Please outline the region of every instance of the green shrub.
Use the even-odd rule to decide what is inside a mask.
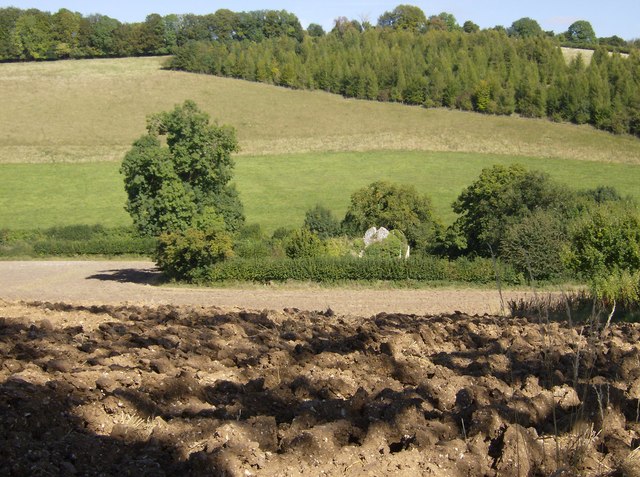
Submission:
[[[317,235],[305,228],[292,231],[284,240],[285,249],[286,255],[290,258],[308,258],[320,256],[324,253],[324,245]]]
[[[101,225],[90,225],[78,224],[80,225],[58,226],[47,229],[44,233],[47,238],[55,240],[76,241],[87,241],[99,236],[103,236],[107,234],[106,228]]]
[[[272,240],[283,240],[293,232],[293,229],[286,227],[279,227],[273,232],[271,236]]]
[[[156,239],[151,237],[100,237],[96,238],[92,238],[86,241],[72,240],[55,240],[51,239],[38,241],[33,244],[33,250],[36,255],[41,256],[63,256],[86,255],[102,255],[106,256],[129,255],[145,255],[150,256],[153,254],[156,244]]]
[[[211,282],[236,281],[247,281],[263,283],[271,282],[300,281],[312,281],[324,283],[332,283],[346,281],[395,281],[440,282],[444,281],[483,284],[493,283],[495,279],[495,269],[491,260],[481,258],[470,260],[465,258],[451,261],[434,257],[420,257],[407,260],[346,257],[325,257],[290,259],[267,259],[257,260],[235,259],[218,263],[210,267],[200,276],[201,280]],[[520,284],[518,275],[511,267],[500,265],[501,281],[506,284]]]
[[[459,216],[454,226],[465,236],[468,252],[487,257],[497,253],[506,231],[511,226],[519,222],[536,210],[553,210],[563,212],[575,203],[574,197],[567,189],[552,181],[547,174],[539,171],[529,171],[519,164],[506,166],[496,165],[482,170],[479,178],[464,190],[453,204],[453,209]]]
[[[264,258],[272,255],[271,241],[267,239],[259,224],[250,224],[242,227],[236,235],[233,248],[234,255],[243,258],[249,258],[253,259]]]
[[[0,232],[0,246],[8,244],[10,241],[11,236],[11,232],[9,230],[5,229],[1,229]]]
[[[141,237],[130,227],[106,228],[100,225],[73,225],[40,230],[5,231],[0,249],[0,255],[4,257],[49,256],[102,255],[106,256],[129,255],[143,255],[152,256],[155,249],[156,239],[148,237]]]
[[[500,250],[502,258],[513,265],[516,271],[520,272],[530,280],[546,280],[558,278],[567,273],[566,267],[562,258],[563,250],[568,246],[568,239],[563,222],[559,216],[551,211],[539,210],[508,227],[502,240]]]
[[[384,259],[403,259],[407,250],[407,240],[403,233],[396,230],[390,232],[387,238],[379,242],[376,242],[368,246],[364,251],[364,256],[366,257]]]
[[[608,202],[592,207],[574,222],[570,228],[570,234],[571,246],[566,258],[572,269],[586,278],[608,273],[614,270],[627,270],[632,271],[640,269],[640,211],[633,203],[623,202]]]
[[[317,205],[313,208],[308,210],[305,215],[304,227],[317,235],[322,239],[326,239],[330,237],[335,237],[341,235],[341,226],[339,220],[335,218],[330,210],[320,205]]]
[[[566,256],[567,262],[572,269],[590,283],[594,296],[614,304],[618,302],[638,305],[640,292],[640,210],[634,203],[624,201],[606,202],[591,208],[570,227],[571,244]]]
[[[237,233],[237,238],[240,240],[247,239],[258,240],[262,240],[266,238],[264,233],[260,224],[255,223],[253,224],[247,224],[241,227]]]
[[[236,240],[233,247],[234,255],[243,258],[257,259],[272,256],[272,248],[267,240],[261,239],[247,238]]]
[[[159,238],[156,259],[158,266],[169,278],[183,280],[197,281],[205,269],[232,256],[232,250],[233,242],[230,234],[219,227],[209,227],[207,228],[190,228],[186,230],[162,234]]]
[[[598,186],[597,188],[585,190],[578,193],[579,196],[584,197],[598,204],[614,201],[621,201],[623,198],[615,188],[610,186]]]
[[[324,241],[325,255],[328,257],[338,257],[351,256],[357,254],[354,247],[354,241],[345,236],[340,237],[330,237]],[[359,249],[360,251],[363,247],[363,242],[360,240],[361,245]]]
[[[361,235],[371,227],[384,227],[390,230],[397,230],[403,232],[413,248],[428,250],[434,245],[441,226],[434,216],[430,198],[425,195],[420,195],[413,186],[392,184],[384,181],[378,181],[353,193],[351,197],[351,201],[342,224],[345,231],[353,236]]]

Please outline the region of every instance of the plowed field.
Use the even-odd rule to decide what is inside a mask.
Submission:
[[[0,302],[0,475],[150,475],[240,476],[263,475],[445,476],[610,475],[637,475],[640,463],[633,449],[639,445],[640,326],[619,323],[605,330],[513,318],[458,314],[426,316],[382,313],[372,316],[340,315],[287,309],[279,311],[229,311],[198,306],[78,305]]]

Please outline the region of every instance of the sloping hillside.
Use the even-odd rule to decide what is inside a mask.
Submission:
[[[162,70],[163,58],[120,59],[0,64],[0,74],[2,107],[0,113],[0,162],[39,162],[120,160],[134,139],[144,132],[145,118],[150,113],[168,109],[188,98],[194,100],[214,117],[237,128],[243,155],[339,151],[404,150],[473,152],[524,156],[565,158],[640,164],[640,141],[631,137],[614,136],[588,127],[511,117],[496,117],[440,109],[434,110],[395,104],[350,100],[320,92],[304,92],[236,80]]]

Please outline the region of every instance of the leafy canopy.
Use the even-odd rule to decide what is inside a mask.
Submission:
[[[464,190],[453,204],[453,211],[460,215],[455,224],[466,239],[468,251],[484,257],[496,253],[508,227],[518,222],[536,210],[554,210],[562,212],[574,203],[570,192],[551,181],[548,175],[539,171],[528,171],[523,166],[515,164],[507,167],[499,165],[483,169],[478,179]]]
[[[198,109],[194,102],[189,100],[180,106],[176,106],[174,110],[153,115],[147,119],[147,134],[135,141],[132,148],[126,155],[121,166],[127,195],[126,209],[131,215],[135,226],[144,235],[158,236],[162,233],[189,229],[209,210],[221,215],[228,230],[235,231],[244,220],[241,204],[235,190],[229,186],[234,164],[230,154],[238,150],[235,132],[231,127],[210,124],[208,114]]]
[[[513,22],[511,26],[508,30],[509,35],[515,37],[524,38],[537,36],[541,36],[543,33],[542,29],[537,21],[528,17],[524,17],[520,19]]]
[[[319,204],[313,208],[306,211],[305,216],[304,227],[316,234],[322,239],[324,239],[337,236],[341,234],[341,226],[339,220],[335,218],[330,210]]]
[[[392,184],[384,181],[378,181],[352,194],[350,204],[342,224],[349,234],[361,234],[371,227],[384,227],[390,230],[397,230],[403,233],[412,247],[427,249],[433,245],[440,226],[439,222],[434,218],[431,201],[426,195],[420,195],[413,186]]]
[[[640,211],[634,203],[624,201],[610,201],[599,204],[585,211],[570,227],[571,247],[568,260],[573,269],[580,274],[586,277],[611,273],[616,270],[623,270],[634,271],[640,270]]]
[[[570,226],[571,245],[566,258],[570,267],[589,282],[596,297],[615,302],[636,303],[640,300],[640,211],[637,205],[628,200],[603,202],[589,209]]]
[[[399,30],[407,30],[416,32],[425,30],[427,25],[427,19],[423,11],[419,7],[403,4],[405,5],[399,5],[391,11],[388,11],[381,15],[378,20],[378,26],[383,27],[390,27]]]
[[[588,43],[597,43],[597,38],[593,28],[590,22],[583,20],[578,20],[570,25],[566,33],[567,40],[573,43],[579,44]]]
[[[195,223],[193,227],[187,229],[168,232],[160,235],[156,252],[156,261],[167,277],[180,280],[197,281],[201,278],[201,274],[208,268],[233,256],[233,243],[231,235],[225,230],[222,218],[212,211],[208,211],[208,213]]]
[[[553,211],[538,209],[507,228],[503,239],[500,245],[500,255],[518,271],[522,273],[529,281],[554,279],[562,276],[566,272],[562,257],[563,252],[568,245],[568,239],[562,217]]]

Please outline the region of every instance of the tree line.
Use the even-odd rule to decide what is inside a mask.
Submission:
[[[635,51],[627,58],[598,47],[589,66],[580,56],[567,65],[556,39],[540,35],[514,37],[501,30],[485,30],[469,34],[463,31],[431,30],[424,32],[390,28],[373,28],[361,30],[351,25],[319,37],[305,37],[302,42],[286,37],[271,38],[261,42],[190,42],[177,49],[169,64],[170,68],[237,78],[302,89],[316,89],[360,99],[398,102],[429,107],[444,107],[490,114],[509,115],[516,113],[522,116],[593,125],[598,128],[617,133],[640,134],[640,55]]]
[[[14,7],[0,8],[0,61],[39,60],[97,57],[120,57],[146,55],[164,55],[172,53],[174,48],[183,46],[190,41],[213,41],[220,42],[239,41],[260,42],[268,38],[285,37],[293,38],[300,42],[306,37],[320,37],[326,34],[322,26],[312,23],[304,30],[295,14],[282,10],[261,10],[242,12],[220,9],[214,13],[202,15],[188,14],[171,14],[163,16],[155,13],[149,14],[143,22],[125,23],[101,14],[84,15],[62,8],[54,14],[33,8],[24,10]],[[377,25],[341,17],[336,18],[332,33],[343,33],[350,28],[360,32],[374,28],[400,30],[421,33],[429,31],[441,31],[473,33],[480,31],[480,27],[469,19],[461,26],[452,14],[445,12],[427,17],[420,8],[409,5],[400,5],[379,17]],[[497,26],[492,30],[502,31],[515,38],[542,36],[555,39],[562,45],[592,48],[601,45],[614,50],[627,52],[640,44],[640,40],[627,41],[617,36],[598,38],[589,22],[584,20],[575,21],[564,33],[544,32],[536,20],[521,17],[508,28]]]
[[[223,8],[209,15],[149,15],[144,22],[127,24],[103,15],[81,16],[64,8],[53,14],[35,9],[23,10],[11,7],[0,9],[0,61],[174,54],[169,63],[170,68],[237,78],[302,89],[318,89],[354,98],[397,102],[428,107],[444,107],[490,114],[509,115],[516,113],[522,116],[585,124],[616,133],[640,134],[640,53],[634,48],[627,57],[608,51],[605,46],[625,46],[619,37],[597,38],[589,22],[582,20],[574,22],[564,33],[544,32],[537,21],[527,17],[517,20],[508,28],[500,27],[483,30],[469,20],[460,26],[454,16],[445,12],[427,17],[419,7],[401,5],[380,16],[376,25],[338,17],[331,32],[326,33],[320,25],[312,24],[304,31],[295,15],[286,11],[264,10],[237,13]],[[567,65],[559,48],[560,44],[584,45],[596,50],[588,66],[580,56]]]
[[[154,13],[147,16],[144,22],[125,23],[101,14],[83,15],[64,8],[54,13],[32,9],[24,10],[14,7],[0,8],[0,61],[49,60],[72,58],[121,57],[171,54],[174,48],[181,46],[190,41],[244,41],[259,42],[265,39],[280,36],[289,36],[301,41],[305,32],[296,16],[286,11],[264,10],[237,13],[223,8],[212,14],[203,15],[185,14],[181,15],[173,14],[163,16]]]

